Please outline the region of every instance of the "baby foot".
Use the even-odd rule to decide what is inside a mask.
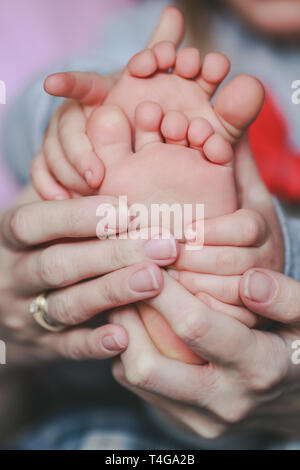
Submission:
[[[100,190],[100,194],[113,195],[126,195],[129,204],[140,202],[150,208],[150,204],[193,204],[203,204],[205,208],[205,217],[214,217],[234,212],[237,208],[232,163],[232,147],[225,138],[215,133],[211,124],[205,118],[197,118],[190,120],[180,111],[170,111],[164,114],[160,105],[152,102],[145,102],[138,106],[135,113],[135,137],[133,141],[130,124],[125,114],[118,106],[105,105],[95,110],[88,123],[87,132],[96,152],[102,159],[106,168],[106,174]]]
[[[212,97],[228,73],[230,66],[230,62],[224,55],[217,53],[210,53],[205,56],[202,65],[200,59],[200,52],[194,48],[185,48],[176,53],[174,45],[169,42],[161,42],[152,48],[143,51],[132,58],[123,74],[106,99],[106,104],[116,104],[120,106],[133,123],[135,110],[138,104],[144,100],[159,102],[164,112],[175,110],[183,112],[188,118],[202,117],[208,120],[215,131],[231,143],[235,143],[258,115],[264,100],[264,89],[261,83],[254,77],[247,75],[238,76],[225,85],[218,93],[214,105],[210,103]]]
[[[194,205],[201,203],[205,206],[205,218],[233,212],[237,207],[234,185],[232,162],[233,154],[231,146],[224,137],[216,134],[211,124],[201,116],[190,120],[180,111],[170,111],[164,114],[162,109],[158,104],[151,102],[144,102],[137,107],[134,120],[135,135],[133,140],[130,124],[125,114],[117,106],[105,105],[96,110],[89,121],[87,131],[96,152],[102,159],[106,167],[106,174],[100,190],[101,194],[117,196],[127,196],[129,205],[138,202],[146,205],[150,212],[151,204],[178,203],[182,206],[185,202]],[[169,357],[190,363],[202,363],[203,361],[197,356],[179,339],[159,312],[142,303],[137,306],[151,338],[160,352]],[[173,233],[173,225],[163,225]],[[187,225],[193,220],[185,219]]]

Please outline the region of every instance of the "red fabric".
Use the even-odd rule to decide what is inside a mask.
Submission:
[[[250,145],[257,163],[260,173],[266,184],[272,193],[291,202],[300,202],[300,151],[298,152],[292,148],[288,141],[289,134],[285,118],[277,107],[275,101],[269,92],[267,92],[265,102],[261,112],[254,124],[249,128],[249,135]]]

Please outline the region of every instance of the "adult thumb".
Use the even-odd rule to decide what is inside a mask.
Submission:
[[[290,324],[295,323],[300,321],[300,283],[280,273],[265,269],[259,268],[255,268],[247,271],[242,277],[240,283],[240,296],[244,304],[252,311],[259,314],[264,317],[283,323]]]

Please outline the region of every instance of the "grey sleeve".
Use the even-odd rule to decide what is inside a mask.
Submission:
[[[68,61],[54,66],[44,71],[22,90],[9,108],[3,124],[3,137],[4,155],[17,180],[23,184],[30,179],[30,164],[33,157],[40,147],[45,130],[53,113],[63,100],[46,94],[43,89],[43,82],[47,75],[54,72],[71,70],[82,71],[93,71],[103,74],[107,74],[122,68],[133,55],[144,47],[155,25],[162,8],[169,2],[165,0],[159,0],[153,3],[146,1],[127,9],[110,24],[95,47],[88,56]]]
[[[282,209],[277,200],[275,201],[277,212],[280,222],[284,237],[285,247],[285,274],[290,277],[300,282],[300,220],[292,217],[287,217],[284,213]]]

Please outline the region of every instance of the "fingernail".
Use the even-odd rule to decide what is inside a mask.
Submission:
[[[69,197],[60,195],[56,196],[55,198],[57,201],[69,199]]]
[[[147,242],[144,246],[144,251],[147,257],[154,260],[164,260],[174,258],[177,256],[177,250],[176,243],[174,238],[170,236],[170,238],[166,239],[152,239]]]
[[[265,273],[259,271],[251,270],[246,274],[245,282],[244,295],[248,298],[253,301],[262,303],[270,301],[274,295],[276,290],[276,285],[274,280],[270,276]]]
[[[171,277],[178,281],[179,279],[179,274],[177,270],[172,269],[168,269],[167,272]]]
[[[119,351],[124,349],[125,348],[125,344],[124,346],[117,337],[116,335],[111,335],[113,336],[106,336],[102,339],[102,343],[105,349],[109,350],[110,351]]]
[[[157,279],[156,278],[153,268],[149,267],[149,268],[138,271],[133,274],[129,280],[129,285],[132,290],[138,292],[144,292],[151,291],[155,290],[159,288],[159,283]]]

